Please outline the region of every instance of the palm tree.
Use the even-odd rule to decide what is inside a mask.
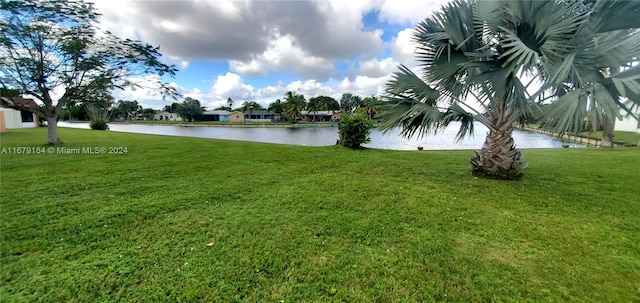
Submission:
[[[233,102],[232,98],[228,98],[227,101],[228,106],[229,104],[229,109],[231,112],[232,108]]]
[[[362,109],[367,117],[369,119],[373,119],[373,116],[379,113],[378,108],[378,106],[380,102],[378,98],[374,96],[370,96],[363,99],[363,103],[364,105]]]
[[[277,99],[277,100],[269,104],[268,109],[270,111],[278,114],[282,114],[284,112],[285,104],[279,99]]]
[[[286,97],[285,100],[286,107],[285,105],[285,115],[291,118],[296,119],[300,118],[302,110],[305,108],[305,99],[303,95],[298,95],[291,91],[290,91],[285,94]]]
[[[260,104],[255,101],[246,101],[242,104],[243,105],[235,109],[244,113],[250,109],[255,110],[264,110],[264,109]]]
[[[313,117],[312,121],[315,122],[317,113],[320,109],[322,105],[321,103],[321,99],[318,98],[318,97],[314,97],[310,99],[306,106],[307,111],[311,112],[313,113]]]
[[[550,116],[560,132],[575,131],[582,125],[583,119],[588,112],[601,112],[610,117],[617,117],[621,97],[636,97],[640,91],[640,71],[637,65],[632,67],[632,61],[640,57],[639,25],[636,17],[640,4],[634,1],[554,1],[514,0],[492,1],[455,0],[430,17],[419,23],[413,33],[413,39],[417,46],[416,54],[424,69],[420,77],[403,65],[387,84],[385,99],[392,105],[380,115],[380,126],[384,131],[400,126],[403,136],[421,135],[445,127],[452,121],[460,121],[459,140],[473,133],[474,121],[485,125],[489,130],[483,147],[471,160],[472,172],[476,175],[512,179],[520,177],[527,163],[515,146],[512,134],[514,122],[531,113],[539,96],[546,94],[552,102]],[[603,71],[615,66],[627,66],[624,71],[603,77]],[[540,82],[540,89],[533,89]],[[633,102],[640,104],[639,98]]]

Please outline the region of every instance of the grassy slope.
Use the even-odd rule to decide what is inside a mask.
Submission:
[[[530,164],[525,179],[515,182],[475,179],[467,171],[471,151],[419,151],[348,150],[337,147],[302,147],[142,135],[61,128],[60,136],[70,146],[127,146],[128,155],[1,155],[1,296],[3,302],[20,301],[206,301],[289,302],[312,301],[378,302],[395,301],[523,301],[628,302],[640,299],[640,151],[636,148],[607,150],[582,149],[524,150]],[[2,147],[39,145],[46,137],[45,129],[11,131],[0,136]]]
[[[632,132],[618,131],[614,131],[614,135],[613,140],[616,141],[625,142],[633,144],[640,144],[640,134]],[[601,131],[597,131],[595,132],[583,132],[579,134],[582,135],[582,136],[601,139],[602,137],[603,132]]]

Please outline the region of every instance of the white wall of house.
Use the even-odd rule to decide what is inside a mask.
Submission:
[[[154,120],[158,120],[175,121],[182,121],[182,119],[179,115],[175,113],[165,112],[159,112],[154,115]]]
[[[639,121],[634,118],[630,116],[627,116],[626,113],[623,113],[623,120],[616,120],[614,129],[618,131],[624,131],[640,133],[640,121]],[[640,117],[640,109],[636,108],[635,116]]]
[[[20,111],[8,108],[0,108],[0,111],[2,111],[4,115],[4,121],[6,130],[7,129],[11,129],[29,127],[35,127],[35,125],[29,126],[25,126],[22,121],[22,117]]]

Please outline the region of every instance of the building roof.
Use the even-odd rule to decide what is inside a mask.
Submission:
[[[2,104],[7,106],[11,108],[19,109],[19,110],[40,109],[40,107],[33,99],[18,97],[13,97],[9,98],[1,98],[2,102]]]

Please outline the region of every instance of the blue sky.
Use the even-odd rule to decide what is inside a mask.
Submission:
[[[197,98],[210,109],[226,104],[226,98],[233,98],[235,107],[250,99],[267,105],[291,90],[309,97],[327,95],[337,98],[348,92],[365,96],[380,93],[385,83],[400,63],[415,67],[410,36],[415,24],[439,8],[446,0],[422,1],[373,0],[367,1],[300,1],[296,0],[278,1],[265,0],[245,1],[193,1],[189,0],[139,1],[97,0],[96,7],[102,15],[99,26],[124,38],[136,38],[160,48],[166,60],[181,69],[174,78],[166,78],[185,96]],[[173,100],[163,100],[148,90],[114,91],[116,99],[137,100],[145,107],[159,109]]]

